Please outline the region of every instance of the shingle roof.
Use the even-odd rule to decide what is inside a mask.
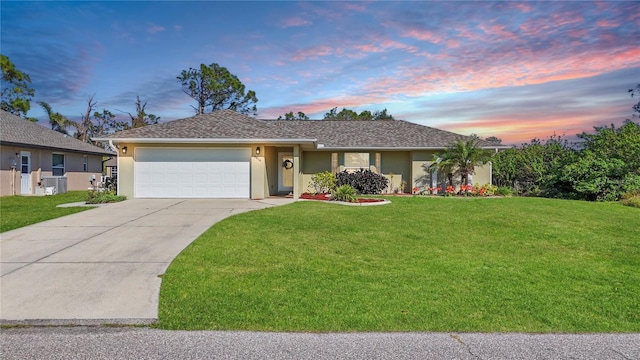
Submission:
[[[77,152],[100,155],[115,155],[115,153],[81,141],[74,138],[52,130],[33,122],[24,119],[5,111],[0,110],[0,141],[3,145],[10,144],[21,145],[44,148]]]
[[[278,133],[278,129],[260,120],[229,110],[219,110],[213,112],[159,124],[146,126],[114,133],[100,138],[109,139],[149,139],[153,138],[162,139],[276,139],[288,138],[290,134]]]
[[[210,139],[213,143],[217,140],[234,139],[244,140],[259,139],[267,140],[272,139],[303,139],[314,140],[319,146],[327,149],[336,148],[444,148],[459,140],[464,140],[470,137],[446,131],[401,120],[355,121],[307,120],[298,121],[282,120],[263,120],[255,119],[231,110],[220,110],[215,112],[119,132],[105,136],[104,139],[132,140],[151,139]],[[495,147],[493,143],[481,141],[480,146]]]
[[[280,128],[293,133],[302,134],[306,137],[316,138],[318,144],[322,144],[326,148],[444,148],[459,140],[466,140],[470,137],[438,129],[401,120],[353,121],[318,120],[305,120],[303,121],[269,121]],[[493,144],[482,141],[480,146],[492,146]]]

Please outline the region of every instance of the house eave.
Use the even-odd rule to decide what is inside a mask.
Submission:
[[[339,151],[355,150],[384,151],[400,151],[423,150],[442,150],[447,148],[442,146],[438,147],[415,146],[413,147],[378,147],[356,146],[350,146],[346,147],[336,146],[323,146],[320,143],[317,148],[318,150]]]
[[[315,144],[316,139],[279,139],[257,138],[245,139],[247,138],[225,138],[221,139],[209,138],[94,138],[93,141],[110,141],[113,143],[152,143],[181,144],[187,144],[191,143],[198,144],[206,143],[211,144],[249,144],[264,143],[287,144]]]
[[[378,147],[356,146],[326,146],[322,144],[317,144],[317,150],[330,151],[345,151],[356,150],[379,151],[406,151],[429,150],[445,150],[449,147],[445,146],[423,146],[401,147]],[[507,146],[502,146],[482,146],[481,149],[507,149],[511,147]]]
[[[98,151],[92,151],[53,146],[34,144],[20,142],[4,141],[0,141],[0,145],[38,149],[54,151],[63,152],[78,153],[90,155],[101,156],[114,156],[117,154],[107,151],[102,152]]]

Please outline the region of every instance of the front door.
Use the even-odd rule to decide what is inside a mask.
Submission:
[[[30,152],[26,152],[22,151],[21,154],[21,194],[31,194],[31,161]]]
[[[292,153],[278,153],[278,164],[279,168],[278,175],[278,192],[293,192],[293,158]]]

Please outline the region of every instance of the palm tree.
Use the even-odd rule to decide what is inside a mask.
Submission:
[[[446,151],[438,157],[438,161],[434,161],[430,167],[431,171],[436,169],[447,173],[450,185],[453,186],[453,176],[459,175],[461,180],[461,184],[468,185],[468,177],[473,174],[476,166],[483,165],[490,161],[492,154],[491,150],[480,148],[477,138],[472,138],[466,141],[458,140],[455,143],[448,147]]]
[[[49,118],[49,122],[52,130],[68,135],[67,127],[72,125],[72,122],[58,112],[54,112],[49,104],[43,101],[39,102],[40,106],[44,109],[47,114]]]

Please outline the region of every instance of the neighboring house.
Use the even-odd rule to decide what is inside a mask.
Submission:
[[[66,190],[87,190],[90,185],[90,180],[93,176],[99,181],[103,171],[103,160],[107,157],[116,157],[116,153],[83,142],[74,138],[52,130],[4,111],[0,111],[0,196],[15,195],[25,195],[41,193],[42,187],[37,186],[45,180],[53,180],[57,184],[66,184]]]
[[[118,164],[118,194],[133,198],[242,198],[261,199],[269,196],[293,193],[294,198],[309,190],[312,174],[325,171],[337,172],[345,170],[369,169],[393,179],[392,190],[402,187],[401,191],[410,192],[414,186],[423,190],[444,180],[444,176],[434,176],[425,170],[435,156],[457,140],[466,140],[465,136],[400,120],[352,121],[307,120],[303,121],[275,120],[259,120],[226,109],[188,118],[114,133],[95,140],[109,141],[112,147],[119,149]],[[476,169],[473,183],[491,183],[491,163]],[[482,140],[481,147],[496,149],[502,147]]]
[[[118,158],[114,157],[113,158],[109,158],[105,163],[105,168],[104,172],[105,176],[115,178],[117,178],[118,171],[117,170],[117,159]]]

